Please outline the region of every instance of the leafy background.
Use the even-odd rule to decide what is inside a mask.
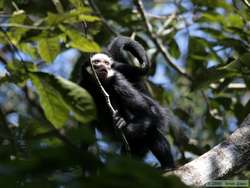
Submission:
[[[76,84],[79,77],[79,67],[84,58],[88,58],[88,53],[100,51],[114,37],[118,34],[132,37],[144,46],[153,65],[148,81],[148,86],[152,94],[162,105],[166,105],[172,112],[176,123],[170,126],[167,136],[172,145],[172,150],[178,166],[197,157],[224,139],[235,130],[250,111],[250,68],[249,60],[250,20],[249,9],[242,1],[230,0],[165,0],[143,1],[147,18],[152,26],[152,30],[148,30],[142,17],[135,5],[137,1],[113,0],[100,1],[94,0],[0,0],[0,149],[0,187],[137,187],[185,187],[174,177],[163,178],[156,169],[157,162],[150,153],[146,158],[145,163],[118,155],[117,143],[90,129],[90,125],[95,123],[95,108],[91,96]],[[249,167],[241,173],[233,178],[249,179]],[[90,144],[92,149],[85,150]]]

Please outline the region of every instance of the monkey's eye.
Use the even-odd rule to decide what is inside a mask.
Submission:
[[[104,61],[105,64],[108,65],[110,64],[109,61]]]
[[[93,60],[92,62],[93,64],[97,64],[101,61],[99,60]]]

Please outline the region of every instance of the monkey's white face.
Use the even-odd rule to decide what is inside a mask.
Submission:
[[[100,63],[104,63],[111,66],[113,63],[113,62],[112,58],[105,54],[101,53],[98,53],[96,54],[91,57],[91,61],[93,64]]]
[[[96,71],[98,76],[101,80],[105,80],[110,77],[114,75],[114,72],[111,66],[113,63],[113,62],[112,58],[105,54],[101,53],[97,53],[90,58],[91,62],[93,65]]]

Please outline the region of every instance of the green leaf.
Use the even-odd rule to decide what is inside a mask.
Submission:
[[[232,26],[237,28],[241,28],[240,29],[244,27],[244,25],[243,20],[241,16],[236,14],[231,14],[226,17],[224,17],[224,22],[227,27],[231,27]]]
[[[246,52],[248,53],[244,53],[240,58],[240,62],[241,62],[250,69],[250,52]]]
[[[11,75],[10,80],[15,83],[21,86],[23,86],[29,78],[27,73],[25,67],[29,70],[33,70],[32,71],[36,70],[36,65],[30,62],[21,62],[16,60],[16,61],[11,62],[7,64],[6,69],[8,70]]]
[[[63,21],[65,17],[64,18],[63,14],[58,14],[50,13],[49,11],[47,18],[46,19],[49,26],[50,24],[50,26],[58,24]]]
[[[92,98],[87,91],[76,84],[70,81],[64,79],[60,77],[57,77],[57,81],[58,85],[56,85],[56,88],[61,91],[60,92],[69,109],[74,112],[73,113],[74,117],[79,121],[83,123],[86,123],[95,118],[95,107]]]
[[[90,15],[79,15],[79,19],[80,21],[93,22],[101,20],[98,18],[98,17]]]
[[[75,6],[77,8],[78,7],[82,7],[83,5],[82,1],[80,0],[69,0],[71,4]]]
[[[2,9],[4,5],[4,1],[0,1],[0,9]]]
[[[54,86],[56,79],[53,75],[51,75],[44,73],[31,73],[30,75],[33,83],[35,86],[39,96],[40,102],[41,105],[43,109],[48,120],[57,128],[62,127],[66,121],[68,117],[69,111],[60,93]]]
[[[217,13],[203,13],[201,17],[198,21],[201,22],[205,22],[212,23],[210,22],[215,23],[223,23],[224,17],[221,15]]]
[[[64,27],[65,26],[60,26],[60,28],[70,39],[71,40],[70,45],[71,47],[76,48],[83,52],[99,52],[100,50],[100,48],[98,44],[93,41],[88,39],[83,36],[78,32],[72,29]]]
[[[13,27],[12,29],[11,27],[8,33],[8,34],[11,39],[11,40],[14,44],[18,44],[22,37],[28,30],[28,29],[21,27],[15,28]],[[21,24],[19,25],[25,24],[25,23],[27,20],[27,16],[23,10],[19,10],[19,11],[14,12],[10,19],[9,18],[9,23],[12,24]]]
[[[218,41],[218,45],[222,45],[226,47],[235,49],[239,54],[243,54],[244,53],[248,50],[248,48],[244,42],[238,39],[230,38],[225,37],[225,38],[222,39]]]
[[[87,92],[87,91],[82,88],[74,83],[59,77],[54,76],[46,73],[38,72],[30,73],[31,78],[36,88],[40,98],[40,102],[44,110],[45,114],[49,121],[58,128],[59,127],[63,126],[68,117],[69,111],[73,112],[73,116],[79,121],[83,123],[87,123],[95,118],[95,109],[92,98]]]
[[[59,54],[60,50],[59,38],[57,37],[53,37],[55,38],[44,38],[38,41],[38,51],[41,57],[45,62],[49,63],[53,62],[53,61],[58,54]]]
[[[235,76],[240,75],[239,69],[240,67],[240,65],[238,61],[235,60],[223,66],[218,66],[209,68],[198,74],[194,76],[192,84],[192,90],[194,90],[206,87],[210,84],[218,81],[222,78],[226,78]]]
[[[37,58],[37,52],[36,50],[31,43],[21,43],[17,45],[19,50],[30,56],[34,59]]]
[[[89,22],[93,22],[101,20],[96,16],[89,15],[90,13],[90,9],[86,7],[79,7],[76,9],[71,10],[68,12],[58,14],[52,13],[49,12],[47,18],[46,18],[48,25],[53,26],[58,26],[58,24],[63,23],[69,23],[67,24],[77,23],[82,21]]]

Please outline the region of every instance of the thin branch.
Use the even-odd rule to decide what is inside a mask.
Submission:
[[[110,26],[108,22],[103,16],[99,9],[93,0],[88,0],[88,2],[90,6],[93,10],[97,16],[99,16],[102,22],[106,29],[112,33],[113,35],[118,36],[119,36],[119,33],[118,33]]]
[[[23,65],[25,72],[28,73],[29,71],[21,55],[19,50],[12,41],[7,32],[1,27],[0,26],[0,30],[4,35],[11,48],[10,48],[13,54],[16,52],[16,53],[20,60],[22,65]]]
[[[90,59],[90,63],[92,72],[94,75],[95,80],[98,85],[98,88],[100,88],[102,93],[103,93],[104,96],[107,104],[108,104],[108,106],[112,114],[115,114],[117,112],[113,107],[110,100],[109,95],[104,88],[101,83],[94,68],[92,63]]]
[[[148,33],[151,39],[162,54],[167,63],[178,73],[183,76],[190,80],[191,80],[191,78],[184,70],[173,63],[173,60],[168,52],[163,45],[161,41],[160,42],[156,35],[153,31],[152,25],[150,23],[146,15],[145,10],[143,4],[141,0],[134,0],[134,5],[135,3],[136,7],[142,18],[146,27]]]
[[[6,60],[2,57],[0,55],[0,62],[1,62],[6,65],[7,65],[7,60]]]
[[[157,35],[161,35],[161,33],[163,33],[166,28],[171,24],[169,23],[173,23],[172,22],[176,17],[176,12],[175,12],[172,14],[167,18],[165,18],[165,21],[162,27],[161,28],[160,30],[159,28],[159,32],[158,30]],[[171,30],[173,30],[172,28]]]

